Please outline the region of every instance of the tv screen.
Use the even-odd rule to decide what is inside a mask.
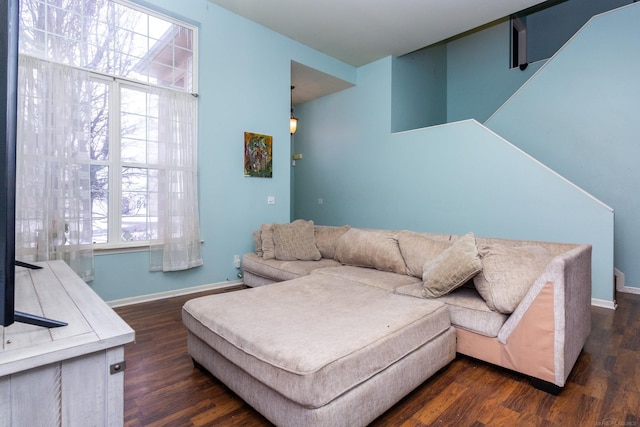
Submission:
[[[0,0],[0,175],[0,242],[2,242],[0,249],[0,319],[2,326],[8,326],[14,322],[15,235],[15,167],[17,90],[18,46],[18,0]]]

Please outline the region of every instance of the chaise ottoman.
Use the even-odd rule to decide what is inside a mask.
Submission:
[[[279,426],[355,426],[368,424],[437,371],[454,359],[456,348],[455,334],[445,305],[437,301],[407,297],[349,280],[311,274],[301,278],[255,288],[203,297],[188,301],[183,308],[183,321],[188,331],[188,351],[194,361],[204,367],[268,419]]]

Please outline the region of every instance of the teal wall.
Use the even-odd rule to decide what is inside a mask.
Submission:
[[[640,287],[640,264],[637,259],[640,248],[640,227],[637,220],[640,209],[640,170],[637,163],[640,158],[640,131],[640,81],[637,76],[640,65],[640,4],[634,4],[594,18],[487,122],[488,126],[533,156],[614,208],[616,217],[615,238],[615,266],[624,273],[626,286]]]
[[[206,0],[152,0],[141,3],[199,26],[199,71],[200,205],[204,266],[187,272],[149,273],[147,252],[96,256],[95,290],[107,301],[236,279],[233,256],[252,249],[251,231],[264,222],[284,222],[295,216],[313,219],[318,223],[465,233],[505,237],[594,243],[594,298],[612,301],[613,214],[609,209],[472,120],[392,135],[391,101],[403,90],[393,83],[393,59],[387,58],[356,69],[218,7]],[[508,29],[501,23],[448,42],[446,70],[446,115],[448,121],[473,118],[483,122],[540,64],[534,64],[524,72],[508,69]],[[288,133],[290,66],[292,60],[358,85],[351,88],[295,107],[302,126],[292,139]],[[244,178],[242,142],[243,131],[271,134],[274,138],[274,178]],[[625,141],[625,156],[612,159],[613,163],[588,162],[581,167],[599,177],[606,168],[621,176],[615,182],[626,181],[620,194],[637,184],[630,162],[638,157],[626,142],[637,128],[625,128],[605,137],[596,131],[602,147]],[[610,125],[626,125],[630,114],[639,108],[628,99],[640,99],[635,87],[627,94],[618,94],[626,84],[618,83],[613,94],[624,96],[625,104],[609,103],[598,110],[613,105],[618,116],[604,115],[595,121],[611,120]],[[514,134],[521,132],[516,122],[534,128],[540,123],[527,116],[525,105],[489,122]],[[586,73],[577,63],[565,65],[576,70],[569,86],[585,77],[599,79],[615,65],[606,55],[594,73]],[[539,131],[579,140],[594,128],[588,121],[584,127],[564,132],[554,128]],[[572,162],[583,148],[592,149],[588,143],[555,152],[552,157]],[[637,57],[614,70],[626,78],[637,69]],[[289,161],[292,152],[304,154],[292,172]],[[536,138],[531,145],[550,155],[551,149]],[[590,53],[600,52],[611,47],[600,42]],[[267,206],[267,195],[276,196],[277,205]],[[545,98],[557,102],[556,87]],[[411,119],[419,123],[422,118],[414,114]],[[626,41],[638,47],[637,39]],[[582,169],[577,160],[573,169]],[[540,114],[548,118],[557,114]]]
[[[524,70],[510,68],[510,23],[508,18],[501,19],[445,41],[393,59],[392,108],[392,131],[402,131],[473,118],[483,123],[516,91],[592,16],[598,13],[630,3],[630,0],[567,0],[541,10],[530,12],[526,17],[528,67]]]
[[[408,130],[472,118],[484,122],[523,84],[541,67],[542,61],[529,65],[526,70],[510,69],[510,28],[508,20],[501,20],[441,43],[393,59],[392,90],[392,128],[394,132]]]
[[[613,237],[613,213],[610,209],[478,123],[471,120],[395,134],[390,132],[391,113],[392,59],[386,58],[358,69],[358,86],[302,105],[296,109],[306,125],[296,134],[296,150],[305,156],[296,164],[295,217],[313,220],[321,224],[414,230],[462,234],[471,231],[479,235],[509,238],[590,243],[594,245],[593,264],[593,298],[612,301]]]
[[[139,3],[199,26],[199,32],[199,172],[202,249],[204,266],[184,272],[165,273],[148,271],[148,252],[99,255],[95,256],[95,279],[90,285],[107,301],[237,279],[232,256],[252,250],[251,232],[264,222],[288,222],[290,215],[290,164],[291,146],[288,124],[290,105],[290,64],[293,60],[355,84],[356,69],[229,12],[205,0],[172,1],[168,0],[152,0]],[[273,135],[273,179],[243,177],[243,135],[245,131]],[[270,195],[276,196],[276,204],[268,207],[266,198]]]
[[[440,44],[406,55],[401,56],[393,59],[392,70],[392,131],[396,132],[420,128],[445,123],[447,122],[446,110],[447,102],[447,44]]]
[[[527,40],[527,56],[529,61],[534,61],[551,58],[592,16],[632,3],[635,0],[566,0],[556,4],[551,7],[536,11],[526,16]]]
[[[486,27],[479,31],[474,32],[449,42],[447,48],[447,92],[448,96],[447,109],[447,121],[452,122],[472,118],[482,122],[489,118],[542,64],[542,62],[530,64],[523,72],[518,68],[510,69],[510,26],[507,20]]]

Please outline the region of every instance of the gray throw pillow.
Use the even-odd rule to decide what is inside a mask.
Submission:
[[[321,259],[321,254],[316,245],[315,238],[313,221],[297,220],[289,224],[272,224],[275,258],[279,260],[293,260],[316,261]]]
[[[262,242],[262,231],[260,230],[255,230],[253,233],[253,238],[255,246],[255,254],[260,257],[264,256],[263,255]]]
[[[263,255],[263,259],[275,259],[275,248],[273,238],[272,224],[261,224],[261,238]]]
[[[452,246],[442,252],[437,256],[431,260],[426,261],[423,267],[423,295],[428,298],[436,298],[446,294],[461,286],[483,269],[473,233],[469,233],[454,242]]]

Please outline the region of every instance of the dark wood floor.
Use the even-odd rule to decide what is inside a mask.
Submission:
[[[618,298],[619,307],[616,311],[593,307],[592,332],[565,388],[559,396],[553,396],[532,387],[527,379],[515,373],[469,358],[460,356],[375,421],[374,426],[566,426],[640,426],[640,295],[622,294]],[[127,365],[125,373],[125,426],[267,426],[271,424],[213,377],[195,368],[186,352],[186,332],[181,322],[181,308],[185,301],[203,294],[197,294],[119,308],[115,310],[136,330],[136,342],[125,346]]]

